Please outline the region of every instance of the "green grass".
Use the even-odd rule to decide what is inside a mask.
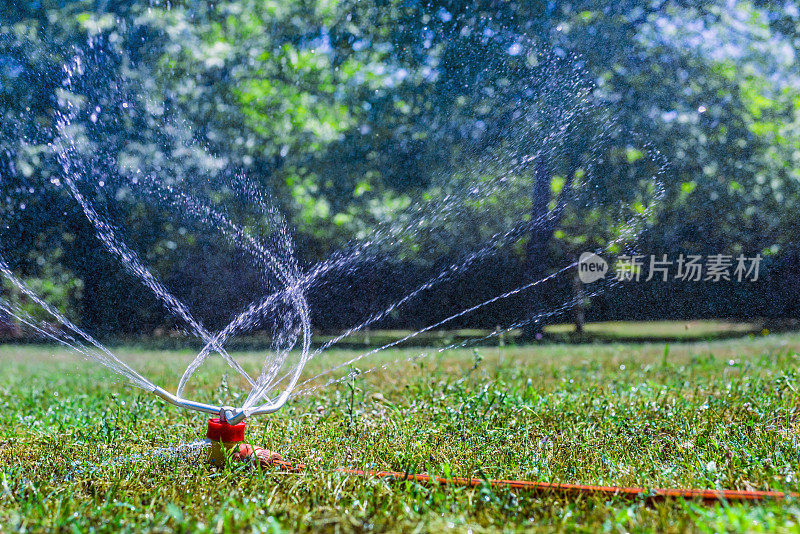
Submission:
[[[278,414],[250,421],[249,439],[323,470],[296,475],[232,464],[218,470],[196,460],[168,461],[152,456],[153,449],[196,440],[204,430],[204,416],[180,410],[110,379],[109,375],[50,346],[0,346],[0,530],[129,531],[387,531],[495,530],[672,531],[796,531],[800,526],[800,504],[795,500],[744,505],[671,501],[659,503],[592,497],[568,499],[553,494],[535,495],[485,487],[473,489],[422,486],[414,483],[351,477],[324,471],[336,467],[386,468],[440,474],[579,483],[673,487],[750,488],[798,491],[800,472],[798,378],[800,370],[800,334],[781,334],[760,337],[674,344],[596,344],[493,348],[447,352],[360,375],[353,384],[341,383],[298,398]],[[157,382],[173,387],[190,352],[118,351]],[[235,403],[233,378],[221,380],[221,365],[215,364],[199,373],[195,397]],[[404,360],[421,352],[417,348],[381,354],[380,361]],[[355,354],[341,350],[312,365],[317,370]],[[243,353],[241,360],[255,364],[258,353]],[[138,462],[119,463],[140,453]]]
[[[763,322],[759,321],[748,322],[716,320],[665,320],[661,321],[615,321],[587,323],[584,329],[586,335],[592,339],[624,341],[666,340],[673,341],[705,340],[738,336],[751,333],[760,333],[764,328]],[[547,334],[573,334],[575,329],[573,324],[559,324],[544,327]]]
[[[765,327],[765,321],[705,320],[663,320],[659,321],[611,321],[587,323],[584,328],[583,341],[676,341],[709,340],[741,336],[747,334],[760,334]],[[486,336],[491,330],[469,329],[458,330],[437,330],[424,333],[407,341],[405,345],[442,346],[465,340]],[[375,330],[358,332],[343,341],[354,347],[361,345],[380,345],[400,339],[412,333],[408,330]],[[575,324],[555,324],[545,326],[544,331],[551,340],[561,341],[574,338]],[[501,336],[506,343],[518,342],[523,333],[521,330],[513,330]],[[316,335],[313,342],[320,344],[335,336]],[[491,337],[485,341],[490,345],[498,344],[499,337]]]
[[[586,323],[583,335],[577,337],[574,324],[556,324],[544,326],[545,342],[581,342],[604,341],[608,342],[703,341],[736,337],[749,334],[760,335],[773,329],[777,331],[797,330],[798,322],[790,320],[774,321],[756,320],[748,321],[726,320],[662,320],[658,321],[613,321]],[[495,336],[490,329],[469,329],[433,330],[414,335],[413,330],[363,329],[339,341],[336,346],[356,350],[393,343],[409,336],[400,346],[405,347],[442,347],[483,338],[479,345],[486,346],[505,345],[524,342],[522,329],[514,329]],[[117,346],[137,347],[144,350],[177,350],[189,348],[199,350],[203,345],[199,339],[183,336],[175,331],[158,337],[114,339],[113,344]],[[269,346],[270,340],[262,335],[238,336],[231,340],[228,346],[230,351],[245,351],[260,350]],[[336,338],[339,333],[315,333],[312,337],[312,345],[316,347]]]

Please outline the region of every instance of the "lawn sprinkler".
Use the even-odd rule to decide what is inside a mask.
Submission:
[[[160,387],[156,387],[153,391],[155,395],[176,406],[218,416],[208,420],[205,442],[209,447],[209,462],[214,465],[219,466],[225,465],[226,457],[230,455],[233,459],[242,461],[250,460],[259,462],[263,465],[271,465],[274,461],[283,459],[281,455],[272,451],[245,443],[246,418],[252,415],[271,413],[280,408],[281,404],[253,409],[236,408],[229,406],[217,406],[184,399],[172,394]]]

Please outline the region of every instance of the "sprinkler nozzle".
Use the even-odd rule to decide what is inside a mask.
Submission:
[[[219,418],[221,422],[228,422],[236,417],[235,408],[231,406],[222,406],[219,410]],[[241,421],[235,421],[230,424],[237,424]]]
[[[238,424],[242,422],[247,418],[247,414],[244,409],[239,408],[239,409],[225,407],[221,413],[221,417],[224,410],[224,416],[225,420],[232,424]]]

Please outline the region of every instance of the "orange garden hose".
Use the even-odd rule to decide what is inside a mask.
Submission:
[[[571,484],[500,479],[488,480],[479,478],[443,477],[393,471],[334,468],[331,472],[347,475],[411,481],[431,485],[436,484],[445,486],[476,487],[486,484],[493,487],[540,493],[558,494],[569,497],[590,496],[600,496],[657,501],[672,499],[701,500],[708,502],[726,501],[751,502],[766,500],[779,500],[798,497],[798,493],[771,491],[662,488],[625,487]],[[210,461],[219,465],[225,462],[224,450],[233,451],[233,459],[257,461],[264,468],[275,466],[292,473],[311,471],[322,472],[304,464],[285,461],[280,454],[244,443],[245,422],[230,426],[226,421],[214,418],[208,422],[207,441],[211,444]]]
[[[467,487],[475,487],[485,484],[495,487],[543,493],[555,493],[570,497],[576,497],[584,495],[616,497],[632,499],[639,498],[650,501],[660,501],[670,499],[702,500],[707,502],[722,501],[747,501],[752,502],[770,499],[775,500],[798,497],[798,493],[788,492],[736,490],[684,489],[663,488],[659,489],[650,489],[639,487],[627,487],[583,485],[499,479],[487,480],[478,478],[444,477],[390,471],[362,470],[342,468],[335,468],[332,472],[349,475],[414,481],[425,484],[434,484]],[[272,465],[294,473],[302,472],[309,469],[304,464],[287,462],[282,460],[272,459]],[[270,465],[262,460],[262,465]]]

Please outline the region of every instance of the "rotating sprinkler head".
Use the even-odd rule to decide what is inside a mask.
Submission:
[[[176,406],[218,416],[208,420],[206,436],[206,441],[209,446],[209,460],[212,464],[220,466],[225,464],[226,454],[231,454],[235,460],[254,460],[265,466],[272,465],[274,461],[283,459],[280,454],[260,447],[255,447],[244,443],[246,424],[245,420],[248,416],[275,412],[280,406],[247,410],[228,406],[216,406],[180,398],[157,386],[153,391],[155,395]]]
[[[243,421],[248,417],[255,415],[259,415],[273,413],[282,407],[285,402],[285,398],[281,401],[273,404],[252,408],[236,408],[228,406],[218,406],[185,399],[172,394],[160,387],[156,387],[152,391],[155,395],[163,399],[173,405],[183,408],[219,416],[219,418],[226,421],[230,424],[235,425]]]
[[[185,399],[172,394],[160,387],[156,387],[152,392],[157,396],[163,399],[174,406],[210,414],[218,415],[220,419],[229,423],[235,425],[243,421],[250,415],[258,413],[267,413],[259,410],[249,412],[242,408],[236,408],[229,406],[218,406]]]

